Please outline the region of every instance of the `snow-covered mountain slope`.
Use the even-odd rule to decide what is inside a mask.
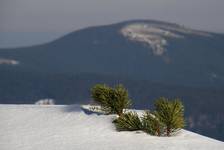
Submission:
[[[77,105],[71,106],[54,106],[20,105],[0,105],[0,149],[3,150],[85,150],[89,149],[94,150],[138,150],[136,149],[145,150],[161,150],[165,149],[174,150],[224,150],[224,143],[219,141],[196,134],[182,129],[175,137],[159,137],[151,136],[141,132],[117,132],[111,122],[115,116],[112,115],[108,116],[104,115],[90,114]]]
[[[134,23],[126,26],[121,29],[121,32],[123,35],[131,40],[148,44],[152,49],[153,54],[159,56],[164,55],[166,51],[165,47],[169,44],[167,40],[167,39],[172,38],[177,38],[175,39],[181,38],[185,38],[184,34],[185,35],[189,35],[190,34],[199,36],[212,37],[212,35],[208,33],[194,30],[187,28],[183,26],[177,25],[174,26],[161,24],[159,23]]]

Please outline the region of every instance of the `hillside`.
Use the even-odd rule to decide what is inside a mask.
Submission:
[[[84,72],[121,76],[136,79],[147,80],[171,84],[202,87],[224,87],[224,68],[223,70],[224,56],[224,35],[194,30],[186,27],[175,24],[149,20],[150,21],[138,20],[134,21],[129,21],[111,25],[104,26],[92,27],[76,31],[47,44],[37,46],[13,49],[0,49],[0,60],[4,60],[8,62],[15,62],[18,64],[10,66],[20,67],[20,69],[36,71],[48,73],[71,73],[75,74]],[[1,63],[1,66],[7,64]]]
[[[145,150],[161,150],[165,149],[170,150],[211,150],[211,149],[220,150],[224,149],[224,143],[213,139],[202,136],[186,130],[182,130],[172,137],[159,137],[151,136],[141,132],[117,132],[111,122],[115,116],[111,115],[107,116],[94,114],[83,110],[79,105],[57,106],[13,105],[0,105],[0,120],[1,118],[0,127],[0,144],[1,150],[40,150],[44,149],[51,150],[73,150],[71,149],[84,150],[88,149],[95,150],[103,149],[108,150],[121,150],[119,149],[134,150],[138,149]]]

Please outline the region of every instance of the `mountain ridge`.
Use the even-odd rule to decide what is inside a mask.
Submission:
[[[55,72],[69,72],[74,73],[85,72],[89,72],[113,74],[124,76],[135,79],[155,80],[159,82],[166,82],[170,80],[170,84],[174,83],[182,85],[182,84],[200,86],[201,84],[209,86],[224,85],[224,72],[221,65],[224,54],[221,50],[223,46],[222,42],[224,38],[220,37],[215,34],[212,34],[212,39],[198,35],[185,35],[185,39],[175,39],[168,37],[164,38],[164,35],[159,35],[155,32],[163,32],[167,33],[170,31],[153,31],[150,29],[145,31],[146,34],[140,35],[140,39],[136,40],[133,40],[121,33],[122,28],[126,27],[127,25],[147,23],[152,24],[161,23],[161,22],[139,21],[130,21],[115,24],[96,27],[91,27],[73,32],[47,44],[31,47],[0,51],[0,56],[7,59],[14,59],[21,62],[21,65],[29,65],[27,69],[51,70]],[[173,27],[182,28],[182,26],[162,22],[159,26],[169,25],[169,28]],[[192,76],[184,83],[183,83],[187,78],[180,74],[181,72],[189,74],[188,76]],[[157,76],[161,74],[166,74],[167,79],[163,79]],[[158,48],[158,54],[162,53],[161,58],[155,55]],[[147,66],[154,72],[145,70],[146,65]],[[179,75],[171,72],[176,72],[180,70]],[[196,68],[202,68],[201,72]],[[177,33],[172,31],[172,35]],[[200,33],[202,31],[194,31]],[[194,76],[198,76],[193,80]],[[152,36],[147,36],[147,34]]]
[[[159,20],[149,19],[135,19],[133,20],[129,20],[118,22],[107,24],[101,25],[89,26],[75,30],[69,33],[67,33],[51,41],[40,44],[28,46],[15,47],[11,48],[0,48],[0,50],[13,50],[17,49],[30,48],[38,46],[40,46],[52,43],[71,34],[85,30],[96,28],[100,28],[114,25],[120,27],[130,24],[135,23],[149,23],[153,22],[156,23],[160,24],[159,23],[163,24],[168,25],[179,27],[184,27],[192,30],[192,28],[172,22],[168,22]],[[208,34],[212,34],[222,36],[224,36],[224,33],[218,32],[214,32],[205,30],[197,29],[193,29],[194,31],[203,32]]]

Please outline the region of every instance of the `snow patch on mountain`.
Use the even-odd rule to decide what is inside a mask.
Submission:
[[[182,26],[174,26],[161,24],[149,23],[135,23],[124,26],[121,30],[122,35],[126,37],[130,40],[140,42],[145,43],[151,47],[152,49],[152,53],[155,55],[160,56],[165,54],[167,50],[165,47],[169,44],[168,42],[168,38],[177,38],[175,39],[185,38],[185,35],[188,34],[192,34],[202,36],[211,36],[210,34],[203,32],[190,29],[186,28]]]
[[[6,64],[7,65],[18,65],[19,63],[19,61],[10,59],[0,58],[0,65]]]

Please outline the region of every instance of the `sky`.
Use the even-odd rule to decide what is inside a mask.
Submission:
[[[13,41],[18,43],[29,44],[29,40],[38,43],[50,40],[64,34],[86,27],[113,23],[127,20],[140,19],[152,19],[177,23],[191,28],[216,32],[224,32],[224,0],[0,0],[0,47],[5,44],[9,46],[13,45]],[[24,38],[17,39],[22,36]],[[26,37],[30,38],[28,41]]]

